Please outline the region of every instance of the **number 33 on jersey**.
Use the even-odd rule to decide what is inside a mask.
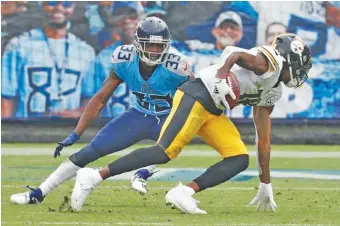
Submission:
[[[139,68],[139,63],[140,59],[138,54],[134,45],[122,45],[115,50],[112,55],[112,69],[115,73],[128,87],[136,97],[137,100],[135,106],[137,110],[143,113],[151,115],[160,115],[169,113],[172,105],[172,98],[178,86],[187,80],[192,71],[192,67],[187,60],[185,56],[170,49],[168,53],[165,56],[166,60],[161,64],[158,65],[150,78],[145,80],[140,73]]]

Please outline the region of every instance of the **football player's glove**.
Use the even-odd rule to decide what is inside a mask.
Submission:
[[[232,89],[228,84],[226,81],[226,79],[223,79],[215,78],[213,91],[212,93],[211,91],[213,100],[218,108],[222,110],[226,109],[224,108],[230,109],[230,107],[226,99],[226,96],[229,95],[234,101],[236,98],[236,97]],[[221,103],[222,101],[223,105]]]
[[[267,209],[267,205],[274,213],[277,206],[274,200],[272,187],[271,184],[272,183],[266,184],[261,182],[259,188],[258,192],[256,196],[250,203],[250,205],[257,205],[257,211],[259,212],[263,206],[263,210],[266,211]]]
[[[78,135],[74,132],[72,132],[69,136],[62,141],[58,143],[58,145],[55,150],[54,154],[54,158],[58,157],[59,155],[60,157],[60,153],[64,147],[70,146],[76,142],[80,137],[79,135]]]

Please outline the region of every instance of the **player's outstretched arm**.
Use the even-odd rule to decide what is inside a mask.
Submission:
[[[71,145],[75,143],[80,137],[86,129],[91,121],[93,121],[99,114],[103,108],[106,104],[108,100],[112,95],[115,90],[119,85],[122,81],[117,77],[113,70],[107,78],[106,78],[100,90],[91,98],[86,106],[84,111],[81,116],[76,128],[67,138],[60,142],[56,148],[54,153],[54,157],[60,156],[60,152],[61,152],[63,148]]]
[[[260,183],[259,189],[257,194],[255,198],[251,201],[250,205],[257,205],[258,212],[262,207],[266,212],[267,206],[273,211],[275,211],[276,205],[274,199],[273,194],[270,177],[270,157],[271,145],[270,141],[271,133],[271,120],[270,115],[274,107],[274,106],[267,107],[261,106],[255,106],[253,110],[253,117],[256,133],[257,157],[257,166],[259,171]]]
[[[79,135],[81,135],[85,130],[90,122],[96,118],[106,104],[108,100],[112,95],[115,90],[119,85],[122,81],[118,78],[114,72],[115,71],[111,71],[110,75],[106,78],[100,90],[91,98],[86,106],[84,111],[80,118],[80,119],[75,130],[75,132]]]
[[[222,60],[216,75],[217,78],[224,79],[227,73],[228,73],[235,63],[244,68],[253,71],[256,75],[261,75],[268,71],[268,61],[263,54],[259,53],[256,55],[253,54],[248,50],[235,47],[226,47],[221,56]]]

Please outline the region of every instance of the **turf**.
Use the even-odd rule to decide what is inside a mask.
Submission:
[[[11,194],[25,191],[24,185],[36,186],[54,170],[66,157],[55,159],[49,156],[33,155],[35,156],[2,156],[2,183],[1,187],[2,203],[2,225],[9,225],[137,225],[271,225],[314,225],[318,224],[325,225],[340,225],[340,182],[333,180],[286,179],[272,179],[277,206],[277,213],[265,212],[256,213],[256,208],[247,205],[257,193],[258,179],[254,179],[244,182],[228,182],[215,188],[194,195],[200,202],[199,206],[208,212],[208,215],[197,216],[185,215],[165,206],[164,197],[166,192],[178,182],[160,181],[151,181],[147,184],[150,190],[147,195],[142,196],[130,190],[128,181],[107,181],[101,184],[93,193],[80,213],[70,212],[65,201],[65,196],[69,197],[75,181],[69,181],[51,193],[41,205],[19,206],[10,203],[9,198]],[[275,158],[271,163],[272,168],[281,169],[340,170],[339,158],[301,158],[297,159],[291,158]],[[204,168],[218,161],[219,157],[179,157],[179,158],[161,167],[191,167]],[[332,151],[339,147],[327,146],[317,147],[319,146],[305,147],[291,146],[291,150],[310,151]],[[109,156],[89,165],[93,167],[104,166],[118,157]],[[289,146],[278,146],[277,150],[289,150]],[[255,159],[251,158],[250,168],[255,169]]]
[[[340,151],[340,145],[272,145],[271,147],[273,151],[277,150],[292,151],[319,151],[336,152]],[[57,146],[56,145],[55,143],[38,143],[40,144],[34,143],[4,143],[0,145],[3,148],[49,148],[53,149]],[[207,145],[193,144],[191,145],[187,145],[184,150],[212,150],[212,148]],[[83,143],[77,143],[72,146],[72,147],[77,148],[81,148],[85,145],[87,144]],[[129,149],[133,149],[146,146],[149,144],[138,144],[140,145],[135,145],[129,148]],[[248,150],[255,150],[255,145],[247,145]]]

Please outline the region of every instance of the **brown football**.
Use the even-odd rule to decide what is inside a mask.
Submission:
[[[228,95],[225,97],[230,107],[230,109],[233,109],[237,104],[240,98],[240,88],[239,83],[237,78],[232,72],[228,72],[226,76],[226,80],[228,84],[232,89],[236,97],[236,99],[234,100]]]

